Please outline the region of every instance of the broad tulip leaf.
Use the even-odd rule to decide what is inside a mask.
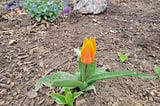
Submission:
[[[96,61],[92,62],[92,63],[87,65],[86,75],[87,73],[86,77],[86,80],[92,76],[96,71]]]
[[[86,66],[86,64],[82,63],[80,59],[78,62],[78,66],[79,70],[78,70],[80,73],[80,81],[84,81],[85,80],[84,75],[85,70]]]
[[[55,81],[54,80],[53,86],[60,87],[80,87],[84,84],[80,81],[76,80],[67,80],[63,79],[65,80],[61,80],[57,81],[59,80]]]
[[[50,96],[55,100],[57,104],[67,104],[65,98],[66,97],[62,95],[57,93],[51,93]]]
[[[107,72],[99,74],[97,74],[93,75],[90,79],[87,80],[88,85],[90,83],[96,82],[94,81],[101,80],[111,78],[119,77],[126,76],[134,76],[146,78],[154,78],[154,76],[148,74],[142,73],[138,73],[133,71],[125,70],[121,70],[123,71],[113,72]]]
[[[82,91],[86,91],[93,90],[96,95],[96,89],[94,85],[91,85],[89,86]]]
[[[77,80],[81,80],[80,73],[80,72],[76,70],[76,72],[74,74],[77,79]]]
[[[96,69],[96,73],[94,74],[98,74],[105,73],[106,72],[106,68],[104,67],[99,67],[97,68]]]
[[[131,76],[134,76],[144,78],[157,78],[154,76],[149,74],[143,73],[135,73],[137,74]]]
[[[35,86],[35,90],[38,91],[42,86],[43,85],[50,87],[53,86],[55,81],[71,80],[76,80],[76,77],[73,75],[66,72],[58,72],[56,73],[52,73],[54,74],[47,75],[43,77],[37,82]]]
[[[87,65],[80,61],[78,62],[79,64],[77,65],[79,65],[80,79],[82,81],[84,81],[94,74],[96,71],[96,61],[92,62],[92,63]],[[85,73],[86,70],[86,75],[84,75]],[[85,77],[86,77],[86,78],[85,79]]]

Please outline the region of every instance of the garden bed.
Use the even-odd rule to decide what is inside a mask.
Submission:
[[[139,72],[143,72],[155,75],[155,73],[153,69],[155,64],[160,65],[160,0],[110,0],[108,3],[108,8],[104,13],[97,15],[84,15],[73,13],[66,17],[61,17],[54,23],[50,27],[46,27],[46,24],[37,24],[34,27],[34,21],[27,14],[5,11],[0,7],[0,83],[0,105],[11,106],[52,106],[56,105],[52,99],[47,95],[53,91],[58,91],[60,89],[43,87],[38,93],[32,91],[36,82],[43,76],[49,73],[60,71],[65,71],[73,73],[77,65],[76,55],[73,49],[81,46],[83,41],[86,36],[95,36],[97,41],[97,52],[96,57],[98,66],[104,66],[110,71],[115,71],[129,69]],[[97,90],[97,94],[90,92],[80,96],[76,102],[78,106],[152,106],[156,106],[160,104],[160,82],[156,79],[146,79],[134,77],[120,77],[122,78],[111,79],[97,82],[95,85]],[[118,51],[130,54],[128,60],[122,64],[119,61],[117,54]]]

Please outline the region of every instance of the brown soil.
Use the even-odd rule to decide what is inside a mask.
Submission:
[[[108,4],[108,9],[103,13],[99,15],[89,15],[71,14],[70,16],[61,18],[51,26],[48,29],[44,24],[38,25],[32,28],[33,24],[32,20],[25,14],[14,15],[13,12],[6,12],[0,9],[0,83],[0,106],[56,106],[53,100],[47,95],[52,91],[58,89],[44,87],[39,91],[37,97],[35,92],[31,92],[35,84],[41,77],[49,72],[63,71],[67,71],[72,73],[77,65],[76,56],[73,49],[81,46],[85,36],[95,36],[97,40],[97,65],[106,67],[110,71],[115,71],[129,69],[139,72],[149,73],[155,75],[153,68],[154,64],[160,65],[160,0],[110,0]],[[156,79],[146,79],[134,77],[122,77],[113,79],[99,81],[95,84],[97,91],[97,95],[92,92],[84,94],[77,99],[77,106],[160,106],[160,82]],[[129,53],[130,55],[128,59],[125,63],[121,64],[117,56],[118,51],[125,53]]]

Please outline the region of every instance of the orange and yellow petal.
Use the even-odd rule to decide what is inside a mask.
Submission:
[[[86,64],[89,64],[94,61],[94,59],[96,51],[96,40],[97,39],[93,38],[88,39],[88,37],[86,37],[83,43],[83,45],[81,51],[81,61]]]

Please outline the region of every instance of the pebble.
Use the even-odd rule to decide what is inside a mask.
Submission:
[[[111,105],[114,106],[118,106],[118,104],[119,103],[115,102]]]
[[[110,30],[110,33],[116,34],[118,31],[116,30]]]
[[[33,89],[26,93],[26,95],[30,98],[35,98],[37,96],[37,92]]]
[[[111,106],[112,104],[112,102],[110,100],[108,103],[108,106]]]
[[[10,40],[8,44],[11,45],[15,44],[16,43],[18,42],[15,40]]]
[[[153,99],[150,95],[148,99],[149,101],[153,101]]]
[[[156,96],[160,97],[160,91],[157,91],[156,94]]]
[[[42,67],[44,67],[44,63],[41,59],[39,62],[39,66]]]
[[[81,100],[76,100],[76,106],[84,106],[85,103],[86,105],[86,100],[84,99],[79,99]]]
[[[149,93],[153,96],[155,96],[155,94],[156,90],[153,90]]]

